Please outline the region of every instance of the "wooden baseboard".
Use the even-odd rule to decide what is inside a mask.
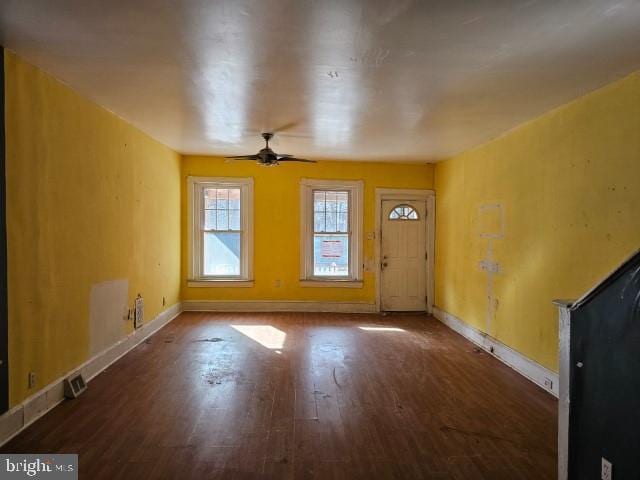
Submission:
[[[480,347],[546,391],[558,397],[559,393],[559,378],[558,374],[546,368],[496,339],[481,331],[469,325],[462,320],[434,306],[433,313],[435,317],[450,328]]]
[[[0,445],[7,442],[25,428],[64,400],[64,392],[63,383],[65,378],[77,372],[81,372],[85,380],[89,381],[150,336],[169,323],[182,312],[182,303],[178,302],[161,313],[154,319],[133,332],[102,352],[96,355],[84,363],[48,385],[26,399],[20,404],[14,407],[0,417]]]
[[[182,302],[184,311],[239,312],[324,312],[347,313],[372,313],[376,312],[376,306],[374,303],[361,302],[345,302],[299,301],[291,301],[271,300],[259,301],[255,300],[243,301],[213,300],[205,300],[199,301],[190,300]]]

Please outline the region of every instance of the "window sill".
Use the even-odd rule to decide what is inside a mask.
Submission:
[[[232,287],[249,288],[254,286],[254,280],[230,280],[227,279],[223,280],[187,280],[187,287]]]
[[[359,280],[333,280],[335,279],[327,280],[319,280],[316,279],[312,280],[300,280],[300,287],[317,287],[340,288],[363,288],[363,281]]]

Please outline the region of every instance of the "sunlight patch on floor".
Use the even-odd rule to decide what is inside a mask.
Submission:
[[[269,349],[278,350],[283,349],[286,338],[286,333],[270,325],[231,325],[231,327],[265,347]]]
[[[365,331],[382,332],[405,332],[405,330],[400,328],[394,327],[387,327],[365,326],[359,326],[358,328]]]

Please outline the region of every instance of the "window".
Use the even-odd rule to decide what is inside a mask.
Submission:
[[[301,181],[301,253],[301,277],[302,281],[325,282],[360,282],[362,275],[362,181],[349,181],[307,180]]]
[[[392,209],[388,216],[389,220],[419,220],[419,216],[417,212],[414,208],[409,205],[405,204],[400,204]]]
[[[190,261],[190,278],[192,282],[235,282],[251,280],[252,237],[252,179],[232,178],[203,178],[189,177]]]

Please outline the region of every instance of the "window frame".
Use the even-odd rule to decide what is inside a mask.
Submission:
[[[200,177],[188,176],[187,180],[188,184],[188,237],[189,259],[188,286],[253,286],[253,178],[225,177]],[[204,275],[203,271],[204,249],[203,235],[204,227],[204,192],[205,188],[239,188],[241,193],[240,205],[240,228],[241,244],[240,275]]]
[[[321,286],[362,287],[363,269],[363,192],[364,182],[360,180],[351,181],[339,180],[311,179],[302,178],[300,182],[300,224],[301,228],[300,247],[300,282],[302,286]],[[348,220],[349,252],[349,276],[314,276],[313,255],[314,225],[314,206],[313,195],[315,191],[347,191],[349,195],[349,216]]]

